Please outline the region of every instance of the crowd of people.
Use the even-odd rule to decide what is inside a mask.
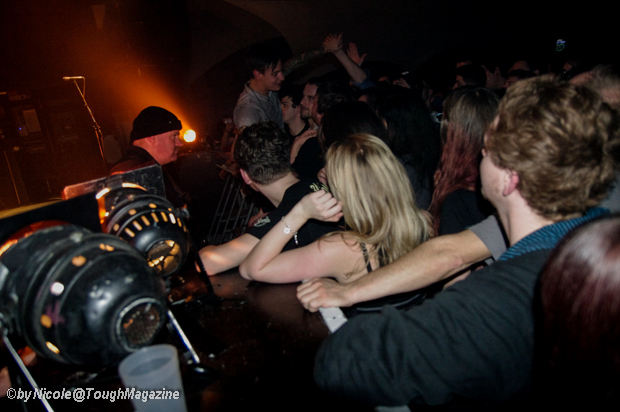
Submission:
[[[243,235],[225,244],[205,246],[199,254],[208,276],[236,267],[243,278],[272,283],[304,282],[298,288],[298,300],[311,312],[323,307],[347,307],[407,292],[426,298],[407,308],[386,305],[380,312],[354,317],[324,342],[316,358],[315,379],[320,387],[336,395],[375,405],[445,405],[463,409],[521,408],[535,402],[617,408],[620,392],[620,218],[614,216],[620,209],[620,76],[612,66],[567,63],[560,73],[547,73],[539,65],[516,56],[509,67],[500,67],[491,56],[455,61],[454,91],[438,91],[423,77],[410,74],[383,76],[366,69],[354,43],[345,49],[341,35],[327,35],[320,53],[332,53],[351,79],[313,78],[300,85],[286,84],[285,78],[305,57],[283,62],[278,52],[260,44],[248,52],[248,79],[232,115],[237,134],[229,150],[244,182],[271,202],[272,210],[259,216]],[[152,109],[150,114],[171,119],[159,130],[174,146],[176,119]],[[153,138],[141,131],[135,141]]]

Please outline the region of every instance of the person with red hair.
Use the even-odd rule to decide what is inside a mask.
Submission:
[[[565,239],[552,254],[541,276],[541,296],[543,315],[543,333],[541,386],[543,401],[555,405],[586,406],[591,410],[617,410],[620,400],[620,299],[620,215],[613,217],[600,219],[578,228]]]
[[[435,229],[439,235],[458,233],[479,222],[492,213],[493,208],[481,195],[479,190],[479,168],[484,137],[484,133],[497,114],[499,100],[493,92],[484,88],[462,87],[452,92],[445,100],[441,129],[443,148],[438,169],[435,173],[435,187],[429,211],[433,217]]]

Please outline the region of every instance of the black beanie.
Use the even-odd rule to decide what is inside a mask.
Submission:
[[[159,107],[151,106],[143,110],[136,118],[133,123],[133,129],[130,135],[130,140],[132,143],[136,140],[176,130],[181,130],[182,126],[180,121],[174,114],[167,110]]]

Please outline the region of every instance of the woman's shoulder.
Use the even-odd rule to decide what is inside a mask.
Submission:
[[[328,247],[343,249],[352,249],[356,251],[361,251],[360,243],[358,239],[349,232],[347,231],[339,231],[330,233],[319,239],[318,242],[325,242],[330,246]]]
[[[362,250],[358,239],[347,231],[340,232],[333,232],[319,239],[315,242],[322,254],[329,255],[329,258],[340,262],[350,262],[351,260],[362,259]]]
[[[348,232],[336,232],[328,235],[319,240],[317,245],[321,252],[326,258],[338,266],[337,272],[342,275],[336,277],[339,282],[344,283],[350,282],[367,273],[367,264],[362,245],[366,248],[368,254],[373,248],[373,246],[362,243],[352,234]]]

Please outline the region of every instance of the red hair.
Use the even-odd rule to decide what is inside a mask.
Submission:
[[[499,100],[492,91],[482,88],[473,88],[463,87],[452,92],[447,98],[444,104],[444,113],[441,126],[443,149],[439,165],[434,177],[435,187],[429,211],[433,217],[434,228],[438,233],[440,222],[442,205],[448,195],[458,189],[475,190],[479,175],[479,166],[481,158],[481,151],[484,145],[484,133],[497,114]]]
[[[543,343],[543,392],[551,397],[551,402],[561,401],[566,403],[585,402],[589,407],[617,403],[620,398],[620,216],[592,222],[572,232],[552,254],[541,276],[541,296],[544,323]]]

